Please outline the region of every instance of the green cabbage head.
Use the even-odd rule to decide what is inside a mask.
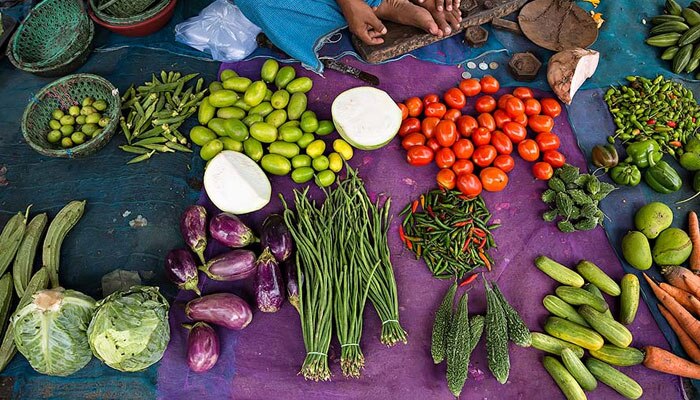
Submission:
[[[17,349],[22,353],[35,370],[43,374],[58,376],[65,376],[70,375],[84,367],[92,359],[92,353],[88,341],[86,331],[95,310],[95,300],[88,296],[73,290],[65,290],[61,288],[42,290],[33,295],[33,301],[15,312],[11,320],[14,327],[14,338]]]
[[[111,367],[118,370],[128,372],[143,370],[161,359],[170,339],[170,330],[168,320],[169,303],[160,293],[157,287],[139,286],[133,286],[129,290],[115,292],[97,303],[97,309],[87,331],[89,344],[95,356]]]

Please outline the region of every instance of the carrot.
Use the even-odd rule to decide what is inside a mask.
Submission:
[[[662,273],[668,282],[672,285],[682,289],[698,297],[700,296],[700,277],[696,275],[688,269],[680,266],[668,266],[662,268]]]
[[[677,356],[669,351],[653,346],[645,346],[643,349],[645,355],[643,365],[648,368],[653,370],[687,378],[696,379],[700,379],[700,365],[696,364]]]
[[[689,261],[690,270],[692,270],[695,274],[700,273],[700,227],[697,215],[694,211],[690,211],[688,219],[689,219],[688,224],[689,236],[691,240],[693,247]]]
[[[674,332],[675,332],[682,347],[689,357],[696,362],[700,362],[700,348],[681,327],[679,323],[667,309],[661,305],[658,305],[659,310],[667,321]]]
[[[647,282],[648,282],[657,298],[676,319],[685,332],[691,337],[696,344],[700,344],[700,322],[696,319],[674,299],[674,298],[664,291],[645,274],[643,274]]]
[[[694,296],[690,294],[689,293],[687,299],[690,303],[692,308],[691,308],[687,310],[693,312],[698,316],[700,316],[700,300],[699,300]]]
[[[670,295],[680,304],[687,310],[698,315],[697,310],[695,310],[694,306],[691,302],[690,297],[694,297],[689,293],[684,290],[668,284],[666,283],[660,283],[659,287]]]

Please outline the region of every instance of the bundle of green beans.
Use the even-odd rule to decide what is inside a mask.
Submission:
[[[624,143],[642,141],[651,138],[658,142],[663,151],[673,156],[682,155],[682,146],[694,136],[700,124],[700,108],[695,100],[692,92],[680,83],[669,80],[660,75],[653,80],[639,76],[627,76],[628,84],[609,88],[604,97],[617,127],[614,135],[607,138],[612,145],[618,139]]]
[[[198,79],[195,85],[184,89],[187,83],[199,75],[195,73],[183,76],[178,72],[169,72],[161,71],[159,80],[154,73],[150,82],[138,87],[130,87],[122,97],[122,110],[124,115],[120,120],[120,125],[128,144],[119,147],[124,151],[138,155],[126,163],[130,164],[148,160],[154,153],[191,152],[187,138],[179,131],[179,127],[191,116],[196,113],[199,105],[207,91],[204,87],[204,78]]]

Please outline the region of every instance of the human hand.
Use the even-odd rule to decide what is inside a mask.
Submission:
[[[382,37],[388,31],[381,21],[375,14],[373,9],[362,0],[337,0],[340,6],[343,14],[347,20],[349,29],[352,33],[365,43],[371,45],[378,45],[385,41]]]

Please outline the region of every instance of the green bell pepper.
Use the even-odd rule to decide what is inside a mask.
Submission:
[[[612,168],[610,172],[610,176],[613,181],[619,185],[632,186],[638,185],[641,181],[642,176],[640,171],[636,165],[632,164],[621,163],[616,166]]]
[[[657,141],[652,139],[642,141],[629,144],[626,148],[628,158],[624,161],[635,164],[638,167],[643,169],[655,164],[661,160],[663,154]]]
[[[682,185],[682,180],[678,172],[665,161],[660,161],[645,171],[644,178],[646,182],[651,188],[657,192],[664,194],[672,193],[680,189]]]

